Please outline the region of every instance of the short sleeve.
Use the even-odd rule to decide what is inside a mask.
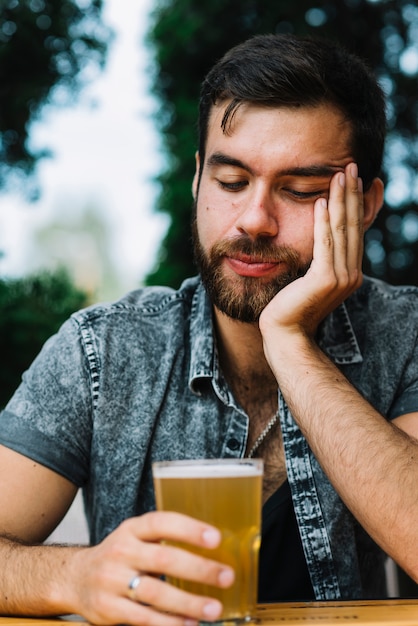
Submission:
[[[416,341],[415,346],[410,359],[407,362],[403,374],[399,388],[399,391],[393,403],[389,413],[389,419],[394,419],[402,415],[415,412],[418,412],[418,346]]]
[[[40,463],[62,475],[79,487],[86,483],[89,471],[89,453],[91,438],[92,408],[90,374],[77,323],[74,319],[70,319],[61,327],[60,331],[46,342],[39,355],[22,377],[22,382],[0,416],[0,443]]]

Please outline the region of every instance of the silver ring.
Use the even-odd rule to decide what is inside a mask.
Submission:
[[[141,582],[141,576],[137,573],[130,581],[128,585],[128,594],[130,599],[137,602],[136,591]]]

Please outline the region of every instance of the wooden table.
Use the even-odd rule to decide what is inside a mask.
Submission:
[[[306,626],[318,626],[322,624],[326,626],[359,625],[375,626],[379,625],[390,626],[418,626],[418,600],[356,601],[296,603],[270,604],[259,605],[258,616],[261,623],[267,626],[295,625]]]
[[[283,625],[316,626],[322,625],[329,626],[356,625],[379,626],[418,626],[418,600],[404,600],[373,601],[311,602],[307,603],[287,603],[259,605],[257,619],[247,625],[285,626]],[[61,617],[40,619],[16,617],[0,617],[0,626],[65,626],[72,622],[76,622],[77,626],[87,623],[77,616]]]

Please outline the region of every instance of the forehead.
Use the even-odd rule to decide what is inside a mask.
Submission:
[[[290,108],[286,107],[267,107],[244,103],[237,108],[223,130],[222,122],[228,102],[213,106],[209,119],[206,148],[206,159],[219,150],[232,156],[247,159],[269,159],[274,161],[286,159],[298,165],[309,163],[339,165],[344,164],[353,158],[351,141],[352,133],[351,125],[337,108],[329,104],[323,104],[313,107]]]

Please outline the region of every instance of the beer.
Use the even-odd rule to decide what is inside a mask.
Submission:
[[[222,534],[221,546],[213,550],[204,549],[189,545],[170,542],[190,551],[231,566],[235,572],[235,581],[231,588],[225,589],[181,579],[168,579],[172,584],[186,591],[219,599],[224,607],[220,620],[235,619],[244,619],[253,616],[257,600],[258,574],[258,556],[260,544],[261,509],[263,464],[261,460],[253,459],[217,459],[219,460],[179,461],[153,464],[153,471],[157,510],[176,511],[204,521],[218,528]]]

